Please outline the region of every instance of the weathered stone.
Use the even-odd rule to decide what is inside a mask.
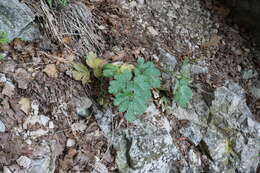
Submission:
[[[55,159],[50,156],[45,156],[44,158],[40,159],[33,160],[32,164],[32,168],[30,169],[29,173],[54,173],[55,169]]]
[[[35,116],[30,116],[26,118],[25,122],[23,124],[23,128],[26,129],[28,128],[26,127],[30,124],[31,125],[35,125],[36,123],[40,125],[47,126],[48,123],[50,119],[49,117],[42,115],[33,115]]]
[[[96,161],[94,166],[94,170],[90,173],[109,173],[109,172],[107,168],[101,161],[97,160]]]
[[[36,26],[31,25],[34,19],[34,15],[30,9],[30,8],[25,5],[24,3],[20,2],[17,0],[9,0],[7,1],[4,0],[0,1],[0,31],[8,32],[8,36],[11,40],[18,37],[23,39],[34,40],[34,39],[39,37],[38,32],[39,34],[39,30]]]
[[[16,162],[18,163],[18,165],[26,169],[29,169],[31,166],[32,160],[29,158],[25,156],[21,156],[20,158],[19,156],[19,160],[18,158]]]
[[[172,71],[174,71],[175,67],[176,67],[177,61],[176,57],[172,55],[163,49],[161,48],[159,48],[159,52],[160,52],[159,56],[160,60],[159,60],[160,62],[160,64],[161,62],[164,67],[164,69]]]
[[[5,85],[2,91],[2,94],[7,96],[11,98],[14,94],[15,90],[15,88],[14,84],[10,83],[12,82],[7,81],[5,84]]]
[[[208,73],[208,69],[209,68],[198,65],[191,65],[191,70],[190,68],[191,74],[199,74]]]
[[[252,87],[254,88],[251,88],[251,92],[252,94],[256,99],[260,99],[260,88],[256,87]]]
[[[260,141],[258,140],[260,135],[260,123],[254,120],[254,117],[250,111],[246,104],[246,99],[244,90],[238,85],[229,81],[223,87],[217,88],[214,93],[215,97],[210,108],[205,106],[205,110],[200,112],[196,111],[198,97],[194,98],[188,109],[186,110],[173,106],[175,116],[181,119],[189,120],[190,124],[186,127],[182,128],[180,131],[184,136],[190,139],[193,143],[199,147],[203,147],[202,150],[208,151],[211,159],[214,161],[209,164],[211,172],[231,171],[235,172],[235,169],[242,173],[256,172],[257,166],[259,163],[259,157],[257,156],[260,151]],[[206,119],[200,118],[199,114],[208,115]],[[191,111],[188,117],[187,111]]]
[[[197,153],[194,149],[190,149],[188,155],[188,156],[190,160],[190,162],[189,167],[190,167],[192,171],[190,172],[195,173],[199,173],[204,171],[201,169],[202,167],[202,163],[201,158],[198,152]]]
[[[95,117],[100,128],[102,130],[106,137],[108,137],[112,135],[112,119],[115,115],[113,114],[111,109],[108,109],[103,112],[101,111],[97,111],[97,114],[96,112]]]
[[[66,144],[67,147],[71,147],[75,145],[76,143],[77,142],[73,139],[68,139],[66,143]]]
[[[246,102],[245,91],[237,84],[228,81],[224,87],[217,88],[215,92],[215,98],[212,103],[211,112],[214,115],[212,122],[219,127],[228,126],[226,127],[237,129],[242,129],[246,130],[247,126],[247,119],[249,118],[253,119],[253,116],[250,110],[247,106]]]
[[[201,141],[206,132],[206,128],[201,126],[194,123],[190,123],[188,127],[187,128],[183,128],[179,131],[183,134],[182,135],[188,138],[197,146]]]
[[[21,32],[18,37],[19,38],[21,38],[23,40],[27,40],[32,41],[40,39],[41,35],[38,25],[35,23],[31,23],[27,25]]]
[[[30,130],[29,135],[34,139],[35,139],[42,136],[47,135],[49,131],[48,130],[38,129],[39,130],[31,131]]]
[[[163,173],[170,171],[170,162],[176,158],[178,151],[177,147],[173,144],[171,135],[170,134],[171,127],[168,121],[165,117],[160,116],[160,112],[156,109],[154,105],[151,105],[146,112],[146,116],[144,116],[134,122],[135,126],[127,129],[122,129],[118,131],[115,135],[113,143],[114,146],[117,151],[116,162],[119,168],[119,172],[126,173],[148,173],[146,172]]]
[[[16,70],[15,73],[14,77],[16,82],[18,83],[18,87],[22,89],[27,89],[28,84],[32,81],[32,79],[31,74],[24,69],[22,68],[20,68]]]
[[[259,74],[257,72],[251,69],[249,70],[243,71],[242,76],[243,79],[247,80],[257,76]]]
[[[84,132],[87,127],[84,121],[79,121],[81,122],[73,123],[71,126],[72,130],[75,131]]]
[[[86,116],[90,115],[90,113],[88,109],[91,107],[92,103],[92,101],[87,97],[82,97],[78,98],[74,98],[73,100],[73,104],[74,104],[76,108],[76,112],[79,116],[84,117],[88,117]]]
[[[0,120],[0,133],[3,132],[5,132],[5,127],[4,123]]]
[[[193,93],[193,98],[191,102],[191,104],[189,104],[187,109],[184,109],[178,106],[177,105],[174,101],[172,105],[171,113],[179,119],[182,120],[190,120],[190,121],[199,125],[206,126],[209,118],[210,112],[208,107],[202,96],[196,93]]]

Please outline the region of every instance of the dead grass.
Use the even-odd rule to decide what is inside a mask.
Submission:
[[[96,20],[93,16],[90,9],[80,2],[76,1],[72,1],[65,7],[59,9],[55,8],[50,8],[44,0],[40,0],[36,6],[36,3],[30,0],[26,1],[35,12],[36,10],[36,15],[40,15],[40,17],[43,17],[42,30],[45,36],[47,36],[50,40],[54,40],[63,45],[77,51],[77,53],[81,55],[85,55],[85,53],[89,51],[93,51],[100,52],[104,46],[104,42],[101,36],[98,32],[96,28],[97,28]]]

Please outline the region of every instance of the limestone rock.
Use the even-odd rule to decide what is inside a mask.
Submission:
[[[187,110],[173,106],[174,110],[174,115],[178,118],[184,120],[189,120],[190,124],[186,127],[182,128],[180,131],[184,136],[188,138],[203,151],[203,150],[208,151],[213,162],[210,162],[210,172],[217,172],[228,171],[235,172],[236,169],[240,173],[256,172],[257,166],[260,161],[259,157],[257,156],[260,151],[260,143],[259,139],[260,133],[260,123],[256,122],[246,103],[245,91],[238,85],[232,82],[227,82],[224,86],[216,89],[214,93],[215,97],[210,107],[205,106],[199,112],[198,109],[203,107],[199,102],[203,102],[200,97],[195,96],[191,104]]]
[[[33,40],[38,37],[39,30],[37,26],[36,28],[35,25],[30,26],[32,23],[35,17],[32,11],[24,3],[20,2],[17,0],[11,0],[5,1],[7,0],[3,0],[1,1],[0,2],[0,31],[2,31],[7,32],[10,40],[11,40],[18,37],[27,40]]]
[[[165,117],[161,117],[159,111],[152,104],[146,111],[147,115],[139,119],[134,122],[135,126],[130,128],[118,131],[115,135],[115,139],[112,143],[117,151],[116,162],[118,166],[119,172],[126,173],[124,172],[133,173],[145,173],[149,172],[156,173],[164,173],[170,170],[170,162],[175,158],[174,155],[178,156],[177,155],[178,151],[177,147],[173,144],[171,135],[170,134],[171,127],[168,121]]]
[[[0,119],[0,133],[3,132],[5,132],[5,128],[6,129],[4,124]]]
[[[161,48],[159,48],[160,55],[159,53],[160,62],[163,64],[164,68],[164,69],[172,71],[174,71],[175,68],[177,64],[177,60],[175,56],[169,53],[165,50]]]

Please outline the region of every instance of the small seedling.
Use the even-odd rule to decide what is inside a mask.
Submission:
[[[68,0],[59,0],[60,5],[64,6],[63,7],[68,5]]]
[[[64,7],[68,5],[68,0],[47,0],[47,2],[50,8],[52,8],[53,7],[55,2],[57,2],[57,4],[63,6]]]
[[[10,41],[8,37],[8,33],[6,32],[0,32],[0,44],[5,44],[10,42]]]
[[[5,60],[5,56],[1,55],[0,56],[0,61],[1,61]]]

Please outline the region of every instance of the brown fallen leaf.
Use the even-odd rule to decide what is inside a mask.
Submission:
[[[65,44],[69,44],[71,40],[71,39],[69,36],[65,36],[63,39],[63,43]]]
[[[28,98],[23,97],[23,99],[22,97],[18,103],[20,104],[20,108],[24,113],[28,115],[31,110],[31,100]]]
[[[141,54],[142,48],[140,47],[137,48],[132,51],[132,54],[136,57],[137,57]]]
[[[15,86],[11,83],[6,83],[2,91],[2,94],[8,96],[10,98],[11,98],[15,91]]]
[[[106,63],[105,60],[102,59],[97,57],[96,53],[95,53],[91,51],[92,52],[89,52],[86,56],[86,64],[93,69],[94,75],[94,76],[98,78],[102,76],[102,69],[104,64]]]
[[[24,69],[22,68],[18,68],[15,72],[15,73],[14,77],[16,82],[18,83],[18,87],[22,89],[27,89],[28,84],[32,81],[32,79],[31,74]]]
[[[116,54],[116,55],[111,58],[113,61],[117,61],[121,60],[125,57],[126,53],[125,51],[121,51]]]
[[[16,38],[12,43],[12,44],[14,48],[14,49],[22,51],[25,46],[25,44],[26,42],[18,38]]]
[[[55,64],[50,64],[46,65],[46,66],[43,71],[44,72],[50,77],[55,78],[59,77],[58,76],[58,72]]]

